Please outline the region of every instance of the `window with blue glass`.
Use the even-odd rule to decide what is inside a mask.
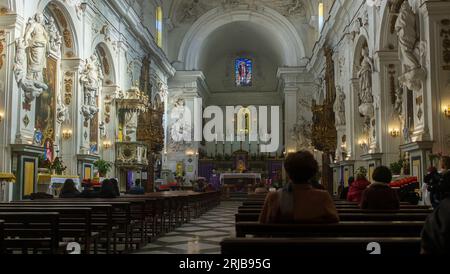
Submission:
[[[251,59],[245,58],[237,58],[235,61],[235,65],[236,85],[238,87],[251,87],[253,83],[253,63]]]

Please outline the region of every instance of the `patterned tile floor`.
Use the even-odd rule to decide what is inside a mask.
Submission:
[[[189,223],[178,228],[173,232],[167,234],[157,239],[153,242],[134,254],[220,254],[220,242],[227,237],[233,237],[235,234],[235,215],[242,202],[222,202],[221,205]]]

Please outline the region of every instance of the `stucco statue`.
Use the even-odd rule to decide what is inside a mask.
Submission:
[[[81,71],[80,83],[84,86],[84,103],[82,107],[82,113],[85,117],[86,121],[92,119],[95,114],[99,111],[97,104],[97,98],[99,95],[100,90],[104,76],[103,75],[100,64],[96,55],[94,54],[88,59],[84,62],[84,65]]]
[[[27,79],[38,81],[42,83],[43,81],[43,70],[46,66],[46,59],[47,51],[49,40],[49,36],[46,28],[44,24],[44,17],[42,13],[37,13],[34,18],[35,19],[30,19],[27,25],[24,38],[25,44],[27,51],[28,56],[27,57]]]
[[[397,20],[395,24],[395,28],[398,38],[399,42],[400,58],[403,64],[407,69],[409,71],[421,67],[417,56],[415,52],[416,42],[417,44],[416,24],[416,20],[415,15],[408,1],[404,1],[401,7]]]
[[[62,42],[62,38],[53,18],[54,17],[50,17],[48,22],[47,27],[49,38],[49,42],[50,50],[56,54],[60,54]]]
[[[342,126],[346,125],[346,119],[345,104],[346,96],[341,87],[337,86],[337,95],[334,107],[334,109],[336,117],[336,126]]]
[[[404,74],[399,77],[399,81],[410,90],[417,91],[421,89],[423,80],[426,78],[426,71],[421,67],[420,60],[421,53],[424,54],[426,45],[424,42],[417,42],[419,41],[416,30],[416,17],[408,1],[404,1],[402,5],[395,25],[395,29],[398,37],[399,45],[399,50],[400,60],[404,68]]]
[[[402,88],[398,88],[395,93],[395,96],[394,111],[397,116],[400,117],[403,115],[403,90]]]
[[[361,63],[361,67],[357,75],[359,79],[360,92],[359,96],[360,100],[359,112],[370,121],[370,120],[374,115],[374,99],[372,91],[372,75],[374,67],[372,59],[369,57],[369,53],[367,48],[362,49],[362,55],[363,59]]]
[[[16,48],[16,53],[13,70],[18,86],[24,93],[25,98],[25,102],[28,103],[32,102],[35,98],[40,96],[43,92],[49,88],[45,83],[27,78],[26,72],[27,62],[26,45],[24,39],[20,38],[15,42]]]
[[[172,121],[172,125],[170,129],[171,135],[171,139],[175,142],[190,141],[191,137],[191,126],[188,122],[190,117],[185,117],[186,113],[185,108],[185,103],[183,99],[179,98],[175,101],[173,108],[171,112],[170,117]]]

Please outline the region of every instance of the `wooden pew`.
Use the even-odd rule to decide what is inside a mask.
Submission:
[[[393,212],[395,213],[343,213],[339,214],[339,216],[341,221],[425,221],[429,214],[427,213],[399,213]],[[259,218],[259,214],[255,213],[239,213],[235,215],[235,219],[236,223],[241,222],[258,222]]]
[[[406,238],[368,238],[363,238],[228,238],[221,242],[222,255],[239,256],[249,256],[253,257],[264,256],[268,254],[275,254],[278,256],[335,256],[341,254],[346,256],[357,255],[367,255],[371,253],[367,249],[367,245],[372,242],[380,243],[382,255],[401,256],[416,256],[420,254],[420,238],[416,237]]]
[[[0,212],[29,212],[36,213],[55,212],[59,213],[59,230],[60,242],[66,242],[77,241],[82,247],[83,254],[90,254],[92,243],[94,247],[94,254],[97,254],[97,243],[100,233],[92,231],[92,208],[84,207],[86,208],[78,207],[34,207],[10,205],[12,206],[0,206]]]
[[[392,213],[396,212],[407,213],[431,213],[432,211],[431,209],[427,209],[419,208],[418,209],[412,208],[404,208],[406,209],[401,208],[398,210],[364,210],[357,208],[337,208],[338,213],[360,213],[364,212],[371,213],[369,212],[376,213]],[[260,213],[262,209],[260,208],[239,208],[237,213],[247,213],[260,214]]]
[[[41,201],[20,201],[0,204],[0,206],[13,206],[28,207],[32,208],[37,207],[56,207],[54,208],[67,207],[71,208],[74,207],[87,207],[92,209],[92,214],[91,218],[92,222],[91,226],[93,232],[99,232],[99,241],[98,239],[99,244],[105,245],[104,253],[111,254],[111,249],[116,252],[117,248],[116,247],[117,243],[116,239],[115,234],[118,230],[113,221],[113,214],[112,216],[113,209],[112,205],[108,204],[89,201],[89,200],[84,203],[76,203],[66,201],[58,203],[54,201],[50,202],[46,200],[45,201]]]
[[[40,213],[18,212],[0,212],[0,219],[4,220],[4,248],[6,252],[21,251],[26,255],[30,249],[34,252],[39,252],[51,254],[57,254],[59,250],[59,214],[55,212]]]
[[[5,237],[4,234],[4,221],[2,220],[0,220],[0,255],[1,255],[5,253],[4,242]]]
[[[253,235],[256,237],[264,237],[268,236],[275,237],[359,237],[419,237],[423,227],[424,221],[408,221],[382,222],[364,221],[362,222],[342,222],[334,224],[261,224],[254,222],[241,222],[236,224],[236,237],[245,237],[248,235]]]

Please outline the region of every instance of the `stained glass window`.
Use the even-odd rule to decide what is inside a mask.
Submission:
[[[162,47],[163,34],[163,16],[162,7],[157,7],[156,12],[156,35],[157,45],[160,47]]]
[[[236,87],[251,87],[253,83],[253,63],[251,59],[245,58],[239,58],[235,60]]]

